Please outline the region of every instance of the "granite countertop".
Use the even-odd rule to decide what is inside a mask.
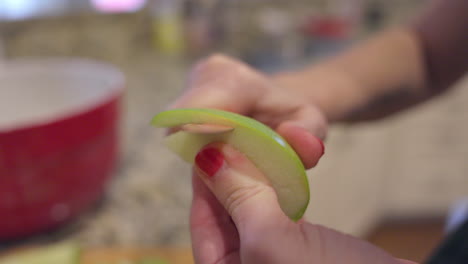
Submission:
[[[110,245],[114,244],[141,245],[189,245],[188,219],[191,196],[191,186],[190,167],[180,160],[163,146],[162,142],[164,130],[155,128],[149,125],[152,116],[165,108],[180,92],[183,86],[187,68],[183,62],[177,62],[149,56],[131,63],[127,62],[128,66],[121,68],[127,73],[128,87],[123,105],[124,115],[122,131],[123,149],[121,163],[113,180],[109,185],[108,192],[97,210],[89,212],[81,221],[81,229],[74,235],[88,245]]]

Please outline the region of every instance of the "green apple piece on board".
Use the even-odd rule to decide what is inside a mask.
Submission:
[[[63,242],[58,244],[37,248],[30,249],[13,253],[6,256],[0,259],[0,264],[78,264],[80,256],[80,248],[77,244],[70,242]]]
[[[223,142],[232,146],[244,154],[269,180],[277,195],[279,203],[284,213],[295,222],[303,216],[309,202],[309,186],[305,169],[298,155],[283,138],[267,126],[253,119],[234,113],[211,109],[193,109],[177,109],[165,111],[158,114],[152,119],[152,125],[159,127],[178,128],[190,125],[189,129],[183,129],[166,137],[165,144],[174,152],[186,161],[193,164],[196,154],[206,145],[212,142]],[[196,127],[206,125],[221,128],[217,130],[205,131]]]

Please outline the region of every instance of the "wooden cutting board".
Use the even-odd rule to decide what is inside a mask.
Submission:
[[[125,260],[138,260],[144,258],[153,258],[166,260],[170,264],[194,264],[191,249],[163,248],[95,248],[85,249],[82,254],[82,260],[81,264],[118,264]]]

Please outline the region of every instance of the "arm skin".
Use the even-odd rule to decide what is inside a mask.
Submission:
[[[468,0],[435,0],[421,17],[408,26],[391,29],[379,34],[341,54],[298,72],[286,72],[272,76],[279,86],[296,90],[303,94],[321,109],[330,121],[355,121],[379,118],[426,100],[445,90],[464,74],[468,67]]]

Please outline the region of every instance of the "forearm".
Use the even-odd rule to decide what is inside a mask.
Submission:
[[[450,86],[465,73],[468,66],[468,35],[466,31],[468,24],[468,0],[437,0],[413,23],[408,26],[386,31],[358,45],[350,50],[300,72],[278,74],[274,78],[278,84],[288,89],[293,89],[303,94],[314,104],[318,105],[331,121],[337,121],[375,118],[391,113],[427,99]]]
[[[382,33],[343,53],[302,71],[280,74],[274,77],[278,84],[288,89],[293,89],[303,94],[314,104],[320,107],[331,121],[338,121],[357,118],[369,118],[398,108],[403,103],[407,104],[425,96],[425,82],[423,60],[418,39],[413,32],[405,28],[400,28]]]

